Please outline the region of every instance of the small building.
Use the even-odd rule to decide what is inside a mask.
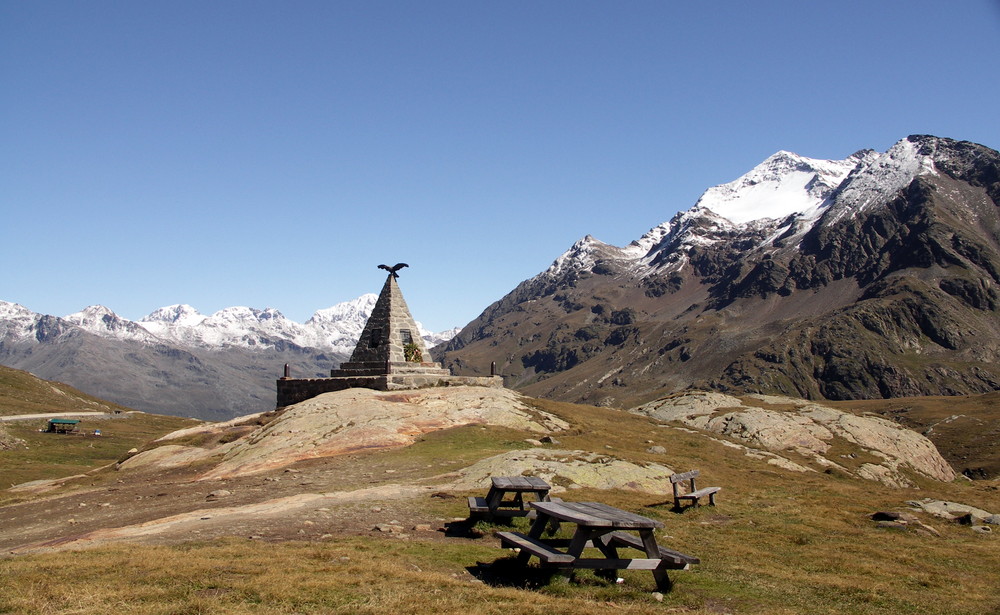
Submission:
[[[412,389],[433,386],[470,385],[503,387],[501,376],[477,377],[454,376],[438,362],[432,362],[415,321],[410,313],[396,279],[399,265],[390,272],[350,359],[331,371],[330,378],[294,379],[286,372],[284,377],[277,381],[277,408],[295,404],[323,393],[354,388],[368,388],[382,391]]]
[[[47,425],[46,433],[75,433],[81,420],[77,419],[54,418],[48,420]]]

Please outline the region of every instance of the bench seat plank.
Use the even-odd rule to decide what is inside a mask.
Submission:
[[[496,534],[505,546],[513,546],[538,557],[543,563],[564,564],[573,564],[577,559],[576,557],[559,551],[539,540],[517,532],[508,532],[504,531]]]
[[[686,565],[693,564],[700,564],[700,559],[694,556],[687,555],[658,545],[659,553],[661,558],[674,564]],[[641,539],[636,536],[622,532],[614,532],[608,536],[612,544],[618,546],[626,546],[644,551],[644,546]]]
[[[571,564],[573,568],[608,569],[617,570],[629,569],[634,570],[654,570],[665,567],[662,560],[658,558],[626,559],[594,558],[578,558]]]
[[[706,487],[689,493],[676,496],[679,499],[689,499],[696,500],[702,497],[714,494],[720,491],[722,487]]]

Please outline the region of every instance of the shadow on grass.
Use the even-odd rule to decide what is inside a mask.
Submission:
[[[473,539],[478,539],[483,538],[486,534],[481,530],[476,527],[478,522],[476,519],[469,518],[464,520],[449,522],[444,524],[444,534],[448,537],[453,537]]]
[[[519,525],[511,518],[499,518],[487,521],[477,516],[473,516],[463,520],[450,522],[444,524],[444,532],[447,537],[455,537],[477,539],[490,535],[499,530],[518,529],[524,527]]]
[[[667,501],[648,504],[643,507],[653,509],[663,509],[665,508],[671,512],[681,514],[688,510],[692,506],[679,506],[674,503],[672,499]]]
[[[476,578],[488,585],[496,587],[510,587],[522,589],[538,589],[550,584],[554,576],[565,576],[566,573],[555,569],[544,569],[519,563],[516,556],[512,556],[498,559],[490,563],[479,562],[474,566],[467,567],[467,571]]]

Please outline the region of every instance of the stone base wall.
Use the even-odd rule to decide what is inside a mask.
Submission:
[[[503,380],[501,376],[473,377],[425,374],[397,374],[369,376],[358,376],[302,379],[282,378],[277,380],[277,402],[276,407],[280,408],[298,403],[325,393],[354,388],[367,388],[382,391],[404,390],[440,386],[482,386],[503,388]]]
[[[432,362],[415,363],[411,362],[345,362],[340,364],[339,369],[331,370],[331,377],[342,377],[373,376],[400,374],[447,376],[451,374],[450,370],[442,367],[440,363]]]

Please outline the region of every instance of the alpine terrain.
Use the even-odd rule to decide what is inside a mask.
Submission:
[[[96,396],[136,409],[172,415],[217,420],[275,408],[275,383],[287,362],[293,374],[301,377],[324,376],[350,355],[378,296],[369,294],[316,312],[304,325],[287,319],[278,310],[231,306],[206,317],[187,304],[163,307],[136,322],[123,318],[104,306],[93,306],[64,317],[37,314],[18,304],[0,301],[0,364],[30,372],[42,378],[64,382]],[[428,347],[441,342],[451,333],[435,334],[422,331]]]
[[[708,189],[695,205],[625,247],[615,247],[587,235],[541,272],[485,310],[441,351],[439,358],[457,374],[480,374],[495,360],[508,384],[537,397],[628,407],[689,387],[832,400],[982,393],[1000,388],[1000,153],[974,143],[918,134],[899,141],[884,154],[864,149],[841,161],[815,160],[781,150],[733,182]]]

